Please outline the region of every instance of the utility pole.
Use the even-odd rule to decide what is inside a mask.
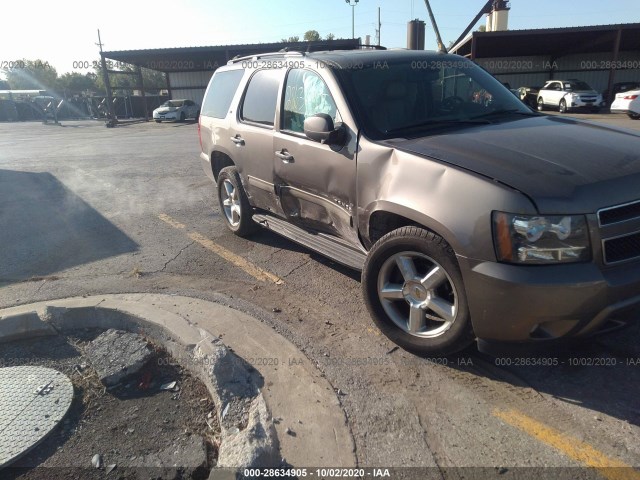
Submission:
[[[378,27],[376,31],[377,45],[378,46],[382,45],[381,44],[381,9],[382,8],[378,7]]]
[[[447,50],[442,41],[437,24],[430,5],[429,0],[424,0],[427,7],[431,22],[433,26],[437,41],[438,45],[439,51],[443,53],[448,53]]]
[[[108,120],[106,124],[107,127],[113,127],[117,122],[113,108],[112,94],[106,61],[104,55],[102,47],[103,47],[103,43],[101,41],[100,31],[98,28],[98,43],[95,45],[98,45],[100,49],[101,62],[101,66],[103,77],[103,81],[105,85],[106,95],[106,100],[108,116]]]

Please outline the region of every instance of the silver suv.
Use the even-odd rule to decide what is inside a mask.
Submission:
[[[236,59],[215,72],[208,87],[199,122],[202,164],[207,175],[217,183],[218,199],[227,227],[241,237],[260,227],[267,228],[347,266],[361,270],[364,299],[374,321],[387,336],[406,349],[425,354],[448,354],[464,348],[476,339],[484,352],[504,343],[517,345],[584,336],[622,324],[627,312],[640,306],[640,136],[627,131],[537,113],[524,105],[486,71],[460,56],[415,51],[366,50],[306,53],[286,52]]]

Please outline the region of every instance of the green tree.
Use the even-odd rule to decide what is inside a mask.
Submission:
[[[84,75],[76,72],[72,73],[65,73],[57,79],[57,86],[56,90],[60,93],[66,96],[70,95],[79,94],[87,91],[96,92],[98,89],[96,85],[96,74],[91,72]]]
[[[329,33],[326,37],[325,39],[329,41],[331,41],[335,39],[335,35],[331,33]]]
[[[280,41],[283,43],[293,43],[301,41],[299,36],[291,36],[288,38],[284,38]]]
[[[321,37],[318,31],[314,30],[310,30],[305,33],[303,37],[304,41],[317,41],[321,40]]]
[[[136,71],[135,65],[125,65],[116,71],[126,72],[123,74],[109,73],[110,84],[114,93],[121,93],[128,94],[132,93],[132,89],[139,89],[138,76],[129,74]],[[166,88],[166,78],[164,72],[143,68],[141,68],[145,92],[149,93]],[[98,90],[103,93],[105,88],[102,71],[100,67],[100,61],[98,61],[95,70],[95,83]],[[114,68],[109,68],[109,70],[117,70]],[[120,90],[123,92],[118,92]]]
[[[486,30],[486,25],[480,25],[477,31],[481,32],[485,32]]]
[[[9,62],[12,67],[3,70],[7,80],[12,89],[21,90],[55,90],[57,77],[58,77],[56,69],[47,62],[39,59],[35,60],[29,60],[23,59],[13,62]]]

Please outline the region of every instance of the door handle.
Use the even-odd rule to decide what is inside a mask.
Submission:
[[[276,151],[275,154],[277,157],[281,159],[283,163],[293,163],[295,158],[284,149],[280,150],[282,151]]]
[[[244,146],[245,144],[245,142],[243,138],[239,135],[238,135],[234,137],[230,137],[231,141],[239,147],[240,146]]]

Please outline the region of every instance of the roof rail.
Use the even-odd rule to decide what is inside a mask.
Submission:
[[[237,56],[230,60],[229,60],[227,64],[232,64],[247,60],[258,60],[264,58],[270,57],[293,56],[304,56],[303,52],[293,50],[289,50],[285,48],[277,52],[264,53],[260,54],[256,54],[244,56]]]
[[[371,45],[361,44],[358,46],[364,49],[384,50],[387,50],[387,47],[382,46],[378,45]]]

